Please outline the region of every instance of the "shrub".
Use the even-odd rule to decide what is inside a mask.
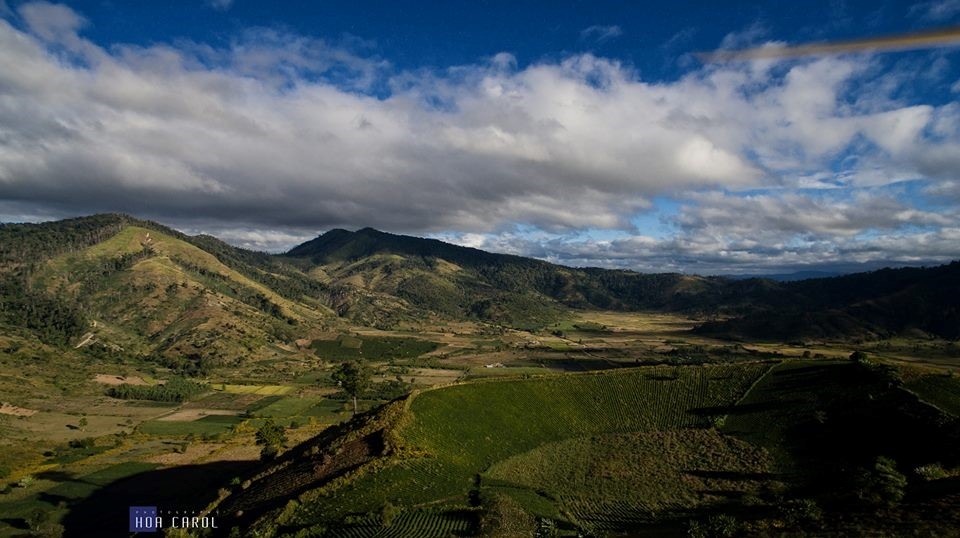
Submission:
[[[536,520],[522,508],[520,504],[511,498],[503,495],[496,495],[487,503],[486,510],[481,519],[480,526],[481,536],[489,538],[502,538],[518,536],[532,536],[536,530]]]
[[[849,359],[854,362],[858,364],[862,364],[868,360],[867,354],[860,350],[852,352],[849,356]]]
[[[940,463],[934,463],[917,467],[914,471],[922,480],[929,481],[936,480],[949,477],[951,475],[945,470],[944,470]]]
[[[823,512],[814,499],[793,499],[785,503],[781,508],[781,512],[783,517],[789,524],[794,525],[811,522],[816,522],[821,520],[823,516]]]
[[[740,527],[735,517],[727,514],[711,515],[706,521],[691,520],[688,524],[687,535],[691,538],[729,538],[736,535]]]
[[[903,499],[907,481],[905,476],[896,470],[896,464],[894,460],[881,456],[876,458],[872,467],[861,470],[856,477],[856,497],[864,504],[870,506],[894,506]]]
[[[398,514],[399,514],[399,509],[394,505],[388,501],[382,506],[379,516],[381,527],[390,527]]]
[[[283,426],[275,423],[272,419],[268,419],[257,431],[255,435],[257,445],[262,445],[261,454],[261,460],[266,461],[274,459],[279,452],[279,449],[287,442],[286,431]]]

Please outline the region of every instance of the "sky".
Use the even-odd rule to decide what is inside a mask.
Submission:
[[[681,0],[660,3],[611,1],[275,2],[248,0],[100,0],[59,3],[0,0],[0,222],[33,222],[106,212],[124,212],[193,234],[207,233],[244,248],[278,253],[333,228],[371,227],[571,265],[704,274],[764,274],[811,270],[850,271],[902,265],[935,265],[960,258],[960,38],[911,46],[882,46],[886,38],[960,27],[960,0],[892,1],[724,2]],[[832,45],[876,39],[869,48]]]

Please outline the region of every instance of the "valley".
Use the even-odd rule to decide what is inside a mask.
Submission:
[[[128,506],[147,506],[216,516],[220,530],[165,530],[166,535],[351,536],[616,536],[650,532],[665,536],[765,535],[774,532],[846,534],[887,529],[940,533],[958,522],[936,513],[960,507],[960,421],[960,351],[955,340],[957,264],[927,269],[905,269],[795,283],[570,268],[370,230],[330,232],[281,256],[242,251],[205,236],[193,237],[126,216],[106,215],[39,225],[1,226],[0,437],[4,456],[0,470],[0,536],[126,534]],[[361,364],[370,381],[353,395],[338,370],[342,363]]]

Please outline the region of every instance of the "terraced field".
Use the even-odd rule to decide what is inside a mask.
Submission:
[[[440,513],[468,511],[478,496],[506,492],[533,514],[565,518],[582,527],[617,528],[666,510],[676,502],[687,502],[700,486],[749,490],[754,484],[710,483],[683,471],[761,474],[766,470],[766,455],[710,429],[724,408],[735,403],[759,377],[769,370],[771,363],[742,363],[693,367],[660,366],[582,374],[468,383],[424,392],[411,398],[401,426],[394,432],[396,448],[394,457],[364,472],[344,486],[323,492],[323,496],[307,494],[300,506],[283,517],[283,528],[293,529],[332,524],[333,535],[341,536],[340,531],[361,534],[356,522],[367,520],[390,503],[406,517],[428,507]],[[637,504],[629,499],[638,492],[628,482],[629,469],[649,464],[642,453],[666,442],[673,443],[678,456],[663,461],[651,471],[670,475],[660,501]],[[417,518],[398,517],[384,536],[417,535]],[[548,476],[549,470],[535,463],[559,457],[567,462],[553,469],[582,469],[582,477]],[[604,459],[611,467],[603,471],[592,464]],[[710,462],[700,470],[693,461]],[[706,447],[712,457],[696,453]],[[701,504],[715,500],[704,496]],[[679,483],[688,482],[686,491]]]
[[[765,451],[733,438],[723,436],[713,429],[680,429],[676,430],[595,435],[546,444],[530,451],[498,462],[482,475],[487,488],[515,497],[523,505],[523,497],[517,494],[518,490],[554,500],[560,512],[573,515],[579,527],[600,530],[614,528],[623,523],[651,521],[667,516],[682,516],[692,509],[719,502],[735,493],[746,494],[757,491],[769,477],[770,459]],[[549,518],[551,513],[542,513],[534,506],[531,513]]]

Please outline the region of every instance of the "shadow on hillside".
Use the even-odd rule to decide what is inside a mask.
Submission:
[[[0,522],[4,523],[17,530],[22,530],[26,531],[30,529],[30,527],[26,520],[22,518],[0,518]]]
[[[214,500],[218,487],[225,487],[232,477],[243,475],[256,462],[218,462],[209,464],[182,466],[145,472],[119,480],[101,488],[84,499],[50,498],[45,500],[52,503],[65,502],[70,510],[62,522],[65,528],[65,537],[116,536],[129,534],[129,507],[134,506],[150,506],[157,507],[159,514],[164,520],[175,515],[194,515]],[[228,524],[217,517],[217,527],[223,527]]]

